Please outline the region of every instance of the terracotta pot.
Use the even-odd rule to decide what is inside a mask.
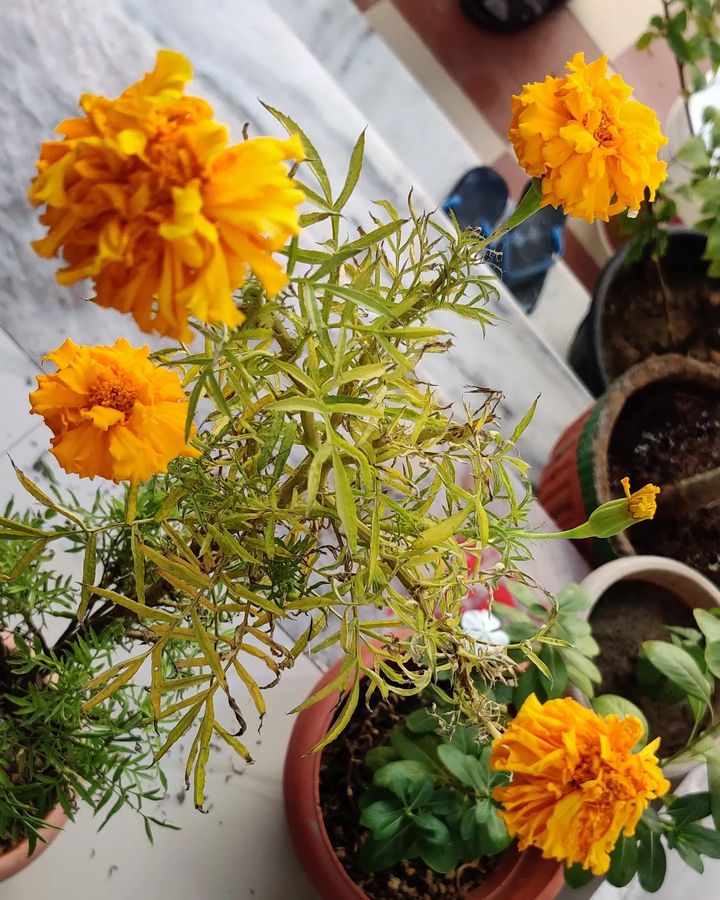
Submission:
[[[286,815],[295,851],[310,880],[323,900],[356,900],[367,896],[350,878],[335,854],[324,824],[319,793],[319,777],[321,753],[310,754],[310,750],[327,731],[335,713],[339,696],[336,691],[299,714],[292,732],[285,760],[284,775],[284,796]],[[467,895],[469,900],[553,900],[564,881],[562,866],[556,862],[543,859],[538,851],[532,850],[521,854],[513,847],[504,852],[497,866],[483,885]],[[328,684],[339,672],[341,659],[320,679],[313,692]]]
[[[562,530],[568,529],[583,523],[597,506],[623,495],[619,484],[609,484],[608,453],[615,426],[630,397],[647,386],[665,381],[686,382],[720,390],[720,367],[678,355],[669,354],[651,358],[633,367],[616,380],[606,393],[565,431],[552,450],[538,487],[538,501]],[[636,554],[632,544],[632,528],[608,540],[594,539],[575,543],[592,566],[618,557]]]
[[[43,819],[48,823],[48,827],[41,829],[40,834],[43,840],[38,840],[35,849],[31,855],[28,854],[29,846],[27,839],[22,841],[11,849],[0,854],[0,881],[8,879],[37,859],[57,837],[68,818],[58,804]]]
[[[621,581],[641,581],[654,584],[671,592],[691,610],[696,608],[709,609],[720,607],[720,590],[708,579],[692,568],[680,562],[663,557],[638,555],[614,560],[594,570],[581,582],[580,587],[593,601],[591,606],[582,613],[585,618],[589,618],[596,603],[609,588]],[[685,761],[676,761],[664,768],[665,776],[675,783],[685,777],[701,760],[690,759]],[[575,699],[589,706],[589,701],[575,687],[570,690]],[[715,702],[716,710],[720,711],[720,697],[716,693]]]

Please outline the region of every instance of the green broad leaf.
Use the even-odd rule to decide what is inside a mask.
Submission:
[[[460,782],[472,788],[479,793],[487,795],[489,788],[489,764],[484,765],[477,757],[463,753],[458,749],[450,744],[441,744],[437,749],[437,754],[440,760],[450,773],[456,777]]]
[[[622,832],[611,855],[611,860],[607,878],[610,884],[616,887],[623,887],[631,881],[637,870],[638,843],[636,836],[626,837]]]
[[[705,652],[705,661],[708,669],[716,678],[720,678],[720,640],[712,640],[706,645]]]
[[[436,872],[446,873],[453,869],[458,861],[458,854],[450,832],[445,823],[430,813],[424,812],[415,817],[414,824],[417,834],[416,843],[418,853],[427,865]]]
[[[647,743],[649,736],[649,732],[647,720],[643,712],[633,703],[622,696],[611,694],[604,694],[595,697],[591,700],[591,704],[596,713],[602,716],[614,715],[621,719],[629,716],[633,716],[641,722],[643,728],[643,732],[639,742],[639,746],[643,746]]]
[[[660,834],[649,831],[640,837],[638,848],[637,870],[639,883],[644,890],[650,893],[656,892],[663,884],[666,873],[666,855]]]
[[[425,707],[422,707],[409,714],[405,720],[405,725],[409,731],[415,734],[420,734],[433,733],[437,731],[438,725],[437,718],[433,717]]]
[[[376,771],[373,780],[375,785],[386,788],[410,808],[420,806],[431,798],[434,788],[434,779],[432,769],[428,766],[415,760],[401,760],[389,763]]]
[[[559,615],[566,613],[573,613],[581,612],[590,608],[593,602],[589,595],[582,590],[577,584],[565,586],[556,596],[556,602],[558,607]]]
[[[637,40],[635,45],[637,50],[641,51],[647,49],[647,48],[657,36],[653,31],[647,31],[642,34]]]
[[[507,847],[511,841],[504,822],[500,817],[496,805],[489,799],[483,799],[475,805],[474,814],[479,839],[478,854],[492,856],[497,854]]]
[[[385,745],[372,748],[368,751],[365,757],[365,763],[371,770],[376,771],[391,762],[397,761],[400,757],[393,747]]]
[[[473,726],[458,725],[453,733],[449,743],[463,753],[472,756],[480,757],[483,748],[483,744],[477,741],[478,728]]]
[[[684,144],[679,149],[676,153],[678,159],[686,163],[694,168],[699,167],[707,167],[709,164],[709,160],[706,146],[704,138],[699,135],[690,139]]]
[[[653,666],[666,677],[689,695],[703,701],[709,706],[711,701],[710,689],[705,676],[693,658],[685,649],[662,641],[653,640],[644,642],[642,646],[644,654]]]
[[[417,736],[402,727],[395,727],[391,733],[390,740],[392,746],[402,759],[419,761],[432,769],[439,768],[436,750],[437,746],[437,739],[431,736]]]
[[[365,130],[363,130],[352,150],[348,171],[344,185],[333,205],[335,210],[339,212],[345,205],[352,194],[356,186],[362,170],[365,142]]]
[[[452,814],[460,807],[463,797],[453,790],[443,788],[435,790],[431,797],[425,804],[424,809],[432,814],[440,816],[446,816]]]
[[[358,529],[355,499],[352,490],[347,472],[341,460],[339,452],[333,446],[332,456],[335,485],[335,499],[337,511],[350,547],[354,554],[357,550],[357,537]]]
[[[715,859],[720,859],[720,834],[713,829],[694,823],[683,826],[681,835],[676,836],[676,841],[681,840],[690,844],[699,853]]]
[[[363,809],[360,818],[360,824],[372,831],[375,840],[382,841],[392,838],[399,832],[405,822],[406,815],[404,806],[400,800],[393,799],[391,800],[380,800],[373,803]]]
[[[570,867],[564,866],[564,876],[566,884],[572,888],[577,889],[583,887],[591,882],[594,876],[590,870],[582,867],[578,862]]]
[[[692,869],[700,874],[704,873],[704,865],[698,851],[689,843],[681,839],[677,839],[674,846],[683,861]]]
[[[710,795],[707,791],[694,793],[677,796],[666,804],[667,810],[674,820],[676,827],[681,828],[691,822],[703,819],[710,815],[711,807]]]
[[[390,867],[403,859],[412,858],[415,838],[417,833],[412,820],[407,818],[398,832],[390,840],[376,841],[372,836],[361,845],[359,853],[359,863],[364,870],[370,872],[381,871]]]
[[[720,748],[714,745],[711,749],[707,750],[705,754],[711,811],[713,822],[716,828],[720,831]]]

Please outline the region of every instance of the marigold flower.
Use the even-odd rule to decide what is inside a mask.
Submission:
[[[81,96],[82,117],[66,119],[57,128],[63,139],[44,142],[29,194],[31,203],[47,207],[39,220],[48,227],[47,237],[32,243],[37,253],[48,258],[61,252],[66,264],[56,275],[61,284],[70,284],[89,276],[94,282],[97,303],[131,313],[142,329],[188,340],[188,315],[236,327],[244,318],[231,296],[252,270],[269,295],[277,292],[288,281],[282,267],[270,256],[300,230],[297,207],[304,195],[289,177],[284,160],[305,158],[302,143],[297,135],[285,140],[258,137],[228,148],[228,129],[214,121],[211,107],[201,99],[183,94],[192,73],[190,63],[179,53],[161,49],[154,70],[114,99],[88,94]]]
[[[32,412],[41,415],[53,433],[52,452],[66,472],[90,478],[98,476],[115,481],[140,482],[166,470],[169,462],[179,456],[199,456],[199,452],[184,441],[188,403],[177,373],[154,365],[148,358],[149,347],[134,348],[124,339],[119,339],[114,346],[78,346],[69,338],[63,345],[44,357],[58,365],[57,373],[37,376],[38,387],[30,396]]]
[[[542,205],[562,206],[566,213],[586,220],[603,219],[627,209],[637,212],[648,188],[652,200],[659,185],[666,178],[666,164],[658,160],[658,151],[668,141],[661,133],[658,120],[653,111],[639,102],[629,100],[632,90],[617,73],[607,77],[607,57],[603,56],[586,65],[583,53],[577,53],[567,64],[568,74],[563,77],[546,77],[544,81],[525,85],[521,93],[512,99],[513,113],[509,136],[521,166],[530,176],[542,179]]]
[[[504,807],[499,812],[510,834],[518,837],[520,851],[532,846],[538,847],[546,858],[562,860],[568,866],[577,863],[599,875],[608,871],[611,852],[621,833],[632,835],[648,802],[668,791],[671,785],[663,776],[655,755],[659,738],[636,753],[631,752],[644,731],[636,717],[600,716],[570,698],[550,700],[542,705],[532,693],[503,734],[492,744],[491,769],[512,772],[512,783],[495,789],[493,796]]]
[[[650,483],[635,492],[630,492],[630,482],[627,476],[621,479],[621,481],[628,503],[628,509],[633,519],[640,521],[653,518],[657,508],[656,499],[656,495],[660,493],[660,488]]]

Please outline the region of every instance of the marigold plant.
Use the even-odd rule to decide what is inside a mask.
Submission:
[[[607,59],[604,55],[590,63],[585,63],[584,54],[578,53],[567,64],[568,74],[562,77],[547,76],[544,81],[525,85],[520,94],[513,97],[513,115],[509,136],[521,165],[527,174],[542,181],[542,205],[562,207],[567,214],[591,221],[598,217],[607,221],[609,217],[626,209],[637,212],[648,191],[650,200],[666,175],[666,164],[658,159],[658,151],[666,142],[654,112],[637,101],[630,100],[631,89],[618,74],[607,76]]]
[[[251,270],[271,296],[287,283],[281,265],[271,256],[299,231],[297,208],[304,196],[289,176],[283,161],[304,159],[304,147],[296,134],[285,140],[260,137],[229,147],[226,127],[214,121],[211,107],[203,100],[183,93],[192,71],[188,60],[180,54],[161,49],[154,70],[113,100],[86,93],[80,101],[84,116],[63,121],[56,129],[63,138],[43,143],[29,198],[33,204],[46,206],[40,220],[48,229],[47,236],[32,244],[41,256],[52,257],[61,251],[65,264],[56,277],[66,285],[92,277],[98,304],[131,313],[142,330],[189,340],[188,316],[236,327],[245,317],[232,296]]]

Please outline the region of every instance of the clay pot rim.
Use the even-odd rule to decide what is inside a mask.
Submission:
[[[580,588],[592,598],[592,604],[581,614],[588,621],[597,602],[609,588],[622,581],[641,581],[661,586],[675,594],[689,609],[720,607],[720,589],[701,573],[682,562],[661,556],[637,554],[618,558],[602,565],[590,572],[580,584]],[[690,760],[671,763],[663,769],[666,777],[676,783],[701,764],[701,760]],[[589,700],[578,692],[572,691],[575,698],[590,706]],[[715,693],[714,703],[716,710],[720,712],[720,690]]]
[[[0,853],[0,881],[6,880],[17,873],[36,860],[49,846],[62,831],[68,817],[59,804],[58,804],[43,817],[47,825],[39,831],[43,839],[38,839],[36,846],[32,854],[28,854],[29,846],[28,840],[24,839],[5,852]]]
[[[593,444],[593,476],[599,505],[617,497],[618,485],[610,485],[608,464],[610,442],[619,418],[631,397],[644,388],[667,380],[684,381],[693,384],[712,387],[720,390],[720,367],[711,363],[703,362],[678,354],[669,354],[647,358],[629,369],[615,381],[608,391],[598,418]],[[635,550],[626,531],[610,539],[620,555],[636,555]]]

